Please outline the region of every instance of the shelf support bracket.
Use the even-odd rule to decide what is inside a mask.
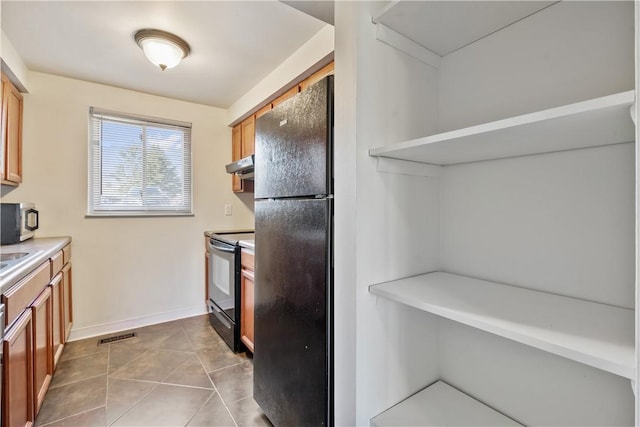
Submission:
[[[436,178],[440,176],[442,172],[442,166],[396,159],[391,158],[379,157],[378,156],[376,170],[377,172],[398,174],[423,177]]]
[[[632,390],[635,396],[637,396],[637,392],[636,381],[634,380],[630,380]]]
[[[399,50],[412,57],[438,70],[440,69],[441,61],[441,56],[422,46],[379,22],[373,22],[376,26],[376,39],[394,48]]]
[[[631,118],[636,126],[639,124],[636,121],[636,113],[637,103],[634,102],[631,106],[630,108],[630,112]]]

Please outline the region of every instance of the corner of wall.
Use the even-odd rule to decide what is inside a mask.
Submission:
[[[286,89],[292,83],[311,74],[332,60],[334,48],[334,26],[327,24],[288,58],[260,82],[232,104],[228,109],[228,121],[231,125],[239,121],[248,114],[252,113],[271,97]]]
[[[9,78],[14,85],[23,93],[28,92],[28,83],[29,70],[16,50],[11,42],[3,31],[1,32],[0,49],[2,62],[1,66],[2,70]]]

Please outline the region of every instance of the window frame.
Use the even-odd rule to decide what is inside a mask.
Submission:
[[[90,106],[88,117],[88,150],[87,210],[86,217],[176,217],[193,216],[193,174],[192,123],[105,109]],[[182,152],[184,157],[189,156],[184,165],[183,178],[180,182],[182,186],[188,193],[189,203],[177,208],[163,206],[156,208],[150,208],[150,206],[133,206],[129,208],[123,206],[115,207],[102,206],[98,203],[94,203],[96,196],[94,189],[98,188],[104,179],[101,168],[100,159],[96,165],[95,152],[96,148],[102,151],[102,137],[94,139],[94,128],[96,120],[101,122],[106,118],[110,118],[124,123],[128,122],[145,127],[143,132],[146,136],[146,127],[155,125],[159,128],[163,127],[170,128],[181,128],[187,138],[182,143]],[[145,136],[143,147],[148,143]],[[100,180],[100,184],[96,185],[96,179]],[[100,170],[94,173],[97,166]]]

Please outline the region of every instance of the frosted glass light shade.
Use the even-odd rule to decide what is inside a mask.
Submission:
[[[181,60],[189,54],[190,49],[187,43],[179,37],[167,32],[161,30],[146,29],[138,31],[135,35],[135,39],[149,61],[163,70],[174,67],[179,64]]]

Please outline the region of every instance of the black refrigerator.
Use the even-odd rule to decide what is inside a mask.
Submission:
[[[333,76],[329,76],[289,99],[256,120],[255,179],[255,306],[254,398],[274,426],[333,426],[333,317],[332,313],[333,259],[332,241],[333,213],[332,141],[333,129]]]

